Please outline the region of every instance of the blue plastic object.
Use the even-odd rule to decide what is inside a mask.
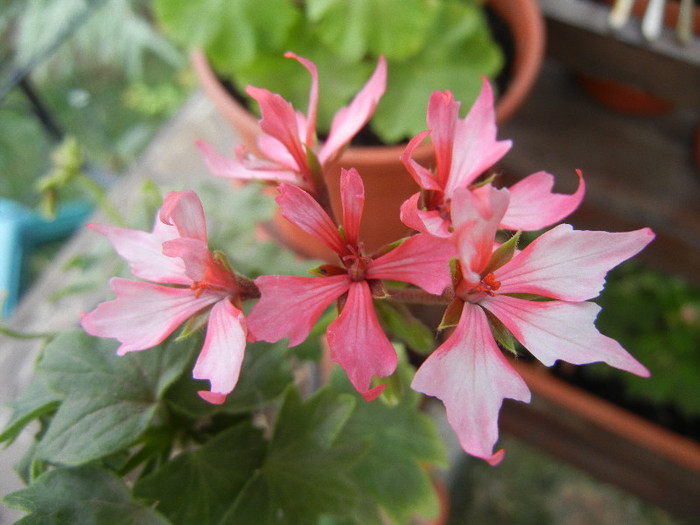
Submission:
[[[12,313],[21,295],[25,262],[33,247],[42,243],[67,237],[83,224],[92,211],[92,207],[84,202],[72,202],[62,205],[54,221],[47,220],[37,213],[13,201],[0,198],[0,294],[5,298],[1,316],[7,318]]]

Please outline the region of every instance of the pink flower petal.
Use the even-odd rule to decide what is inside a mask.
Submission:
[[[318,156],[320,162],[324,164],[335,157],[338,153],[357,133],[370,119],[386,88],[387,74],[387,66],[384,57],[380,56],[374,72],[366,84],[354,98],[349,105],[338,110],[333,119],[327,140],[322,146]]]
[[[194,191],[189,190],[181,192],[168,192],[165,197],[159,213],[159,217],[162,222],[166,224],[171,224],[175,226],[181,237],[186,237],[207,241],[206,226],[203,208],[200,199]]]
[[[654,239],[654,233],[648,228],[630,232],[612,233],[601,231],[586,231],[574,230],[570,225],[562,224],[543,234],[534,241],[496,272],[496,276],[501,285],[499,293],[531,293],[568,301],[584,301],[597,296],[603,287],[607,272],[622,262],[638,253]]]
[[[524,381],[510,365],[495,343],[485,314],[481,308],[469,303],[465,303],[459,323],[452,335],[426,360],[416,373],[411,386],[414,390],[441,399],[446,407],[448,421],[457,434],[462,447],[467,453],[484,459],[492,464],[496,464],[503,458],[503,450],[493,453],[493,448],[498,438],[498,414],[504,398],[510,398],[529,403],[530,393]]]
[[[208,391],[197,391],[198,395],[204,400],[212,404],[219,405],[223,404],[225,401],[227,396],[224,394],[220,394]]]
[[[255,282],[261,292],[261,297],[247,317],[249,330],[255,339],[276,342],[288,336],[291,346],[295,346],[304,341],[318,319],[330,304],[348,290],[349,278],[347,274],[329,277],[301,277],[274,275],[258,277]]]
[[[347,253],[346,244],[343,240],[336,226],[327,214],[313,197],[303,190],[295,186],[283,183],[279,187],[280,194],[276,200],[280,206],[282,215],[304,231],[314,236],[338,254],[343,255]]]
[[[575,193],[570,195],[552,193],[554,178],[551,174],[541,171],[527,177],[508,188],[511,194],[510,205],[501,223],[502,229],[532,231],[542,229],[560,221],[570,214],[580,205],[585,193],[585,184],[581,172],[577,172],[579,179],[579,186]]]
[[[412,138],[400,156],[400,160],[419,186],[427,190],[443,191],[443,186],[439,184],[436,176],[428,169],[421,165],[412,158],[413,153],[417,147],[421,145],[425,138],[430,135],[430,131],[424,131]]]
[[[453,139],[454,143],[451,170],[445,192],[447,196],[451,197],[455,189],[461,187],[468,187],[479,176],[503,157],[513,144],[509,141],[496,141],[497,130],[495,116],[493,92],[488,80],[484,78],[481,91],[476,101],[469,111],[465,119],[457,122]]]
[[[648,370],[628,353],[617,341],[599,333],[594,324],[595,319],[600,309],[598,305],[588,302],[573,303],[558,301],[531,301],[501,295],[494,297],[485,297],[480,304],[495,315],[531,353],[547,366],[552,366],[558,358],[574,364],[582,364],[601,361],[611,366],[645,377],[649,376]]]
[[[206,277],[207,271],[211,263],[211,255],[208,246],[205,242],[198,239],[186,238],[180,238],[165,242],[164,241],[162,249],[165,255],[172,258],[180,258],[185,265],[187,275],[191,282],[203,281]]]
[[[418,209],[418,203],[422,194],[417,193],[402,203],[400,210],[400,218],[403,223],[409,227],[421,233],[424,233],[439,237],[446,238],[450,237],[452,234],[450,230],[452,224],[443,218],[438,211],[426,211]]]
[[[357,390],[369,401],[375,399],[383,390],[384,384],[370,389],[373,376],[384,377],[392,374],[397,367],[397,356],[395,350],[380,327],[375,311],[369,286],[364,280],[350,284],[347,300],[338,318],[329,325],[327,332],[328,343],[331,350],[331,358],[340,364]]]
[[[212,308],[209,316],[204,344],[193,369],[193,377],[210,381],[211,393],[225,395],[230,393],[237,384],[244,355],[247,334],[246,321],[243,313],[235,307],[227,298],[216,303]]]
[[[119,278],[114,278],[109,282],[117,299],[101,303],[96,309],[82,317],[81,324],[87,333],[94,336],[118,339],[122,344],[116,353],[123,355],[128,352],[147,349],[160,343],[188,318],[221,299],[219,295],[204,292],[198,299],[189,288],[177,288]]]
[[[450,240],[423,234],[418,234],[409,238],[396,248],[376,259],[369,265],[366,275],[367,279],[380,279],[395,280],[410,283],[422,288],[430,293],[440,295],[451,282],[450,259],[456,255],[456,251]]]
[[[152,233],[100,224],[89,224],[88,227],[105,236],[110,242],[119,255],[129,262],[131,272],[134,276],[145,280],[167,284],[189,284],[190,280],[185,273],[185,268],[182,260],[164,255],[162,246],[164,242],[178,237],[177,229],[171,225],[167,225],[156,219]]]
[[[260,126],[263,132],[273,137],[283,144],[294,159],[301,172],[306,176],[308,170],[305,151],[298,132],[297,117],[291,104],[279,95],[260,88],[249,86],[246,90],[249,95],[257,101],[260,107],[261,115]]]
[[[354,246],[358,245],[360,225],[365,201],[364,186],[362,180],[356,169],[352,168],[349,170],[341,169],[341,174],[340,187],[343,215],[343,227],[346,243]]]
[[[209,169],[214,175],[241,180],[260,180],[264,181],[289,182],[293,183],[297,182],[297,175],[291,171],[285,171],[282,166],[276,166],[276,170],[269,165],[264,168],[252,168],[245,165],[237,159],[228,158],[221,155],[210,145],[203,141],[197,141],[196,144],[203,154],[206,163]]]
[[[447,89],[444,93],[439,91],[433,92],[429,99],[427,114],[427,124],[431,134],[431,140],[435,149],[437,181],[441,189],[446,188],[451,169],[454,144],[455,131],[459,117],[461,102],[455,101],[451,92]]]
[[[459,258],[462,264],[464,277],[470,282],[480,280],[479,276],[487,265],[492,255],[496,234],[501,220],[508,207],[509,199],[509,192],[505,189],[497,189],[489,184],[472,190],[460,188],[455,191],[452,201],[451,217],[455,232],[453,239],[459,253]]]
[[[306,122],[307,125],[306,130],[305,142],[308,147],[312,147],[315,136],[316,118],[318,102],[318,75],[316,66],[313,62],[292,52],[287,52],[284,56],[288,58],[293,58],[300,62],[309,72],[312,78],[311,86],[309,95],[309,99]]]

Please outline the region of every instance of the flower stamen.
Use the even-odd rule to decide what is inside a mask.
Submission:
[[[500,288],[501,284],[495,277],[494,273],[489,273],[483,277],[480,282],[475,288],[476,291],[483,292],[492,297],[496,295],[495,292]]]

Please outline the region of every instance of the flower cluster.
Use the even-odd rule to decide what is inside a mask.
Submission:
[[[278,341],[287,338],[291,347],[306,340],[322,314],[335,303],[338,316],[327,326],[326,336],[331,358],[343,368],[352,384],[369,402],[380,396],[386,385],[376,380],[394,374],[398,358],[374,306],[380,301],[442,302],[446,307],[440,329],[449,334],[417,370],[411,384],[414,390],[441,399],[464,451],[494,464],[500,462],[504,451],[493,452],[498,436],[497,418],[504,398],[529,402],[530,390],[506,357],[520,344],[548,367],[559,359],[578,364],[600,361],[644,377],[649,372],[615,341],[599,333],[594,324],[599,307],[590,301],[601,292],[607,271],[641,251],[655,237],[649,228],[623,233],[579,231],[564,223],[554,227],[520,249],[521,231],[538,231],[560,222],[580,205],[586,188],[580,172],[578,189],[571,196],[552,192],[554,178],[546,172],[534,173],[508,188],[498,188],[485,174],[511,147],[510,141],[497,141],[493,93],[487,80],[466,118],[459,118],[460,105],[449,91],[433,93],[428,102],[427,130],[411,140],[400,159],[417,184],[416,193],[396,212],[415,233],[368,254],[359,235],[365,197],[362,175],[352,168],[341,172],[342,218],[336,224],[323,178],[329,165],[370,118],[386,86],[386,64],[381,58],[372,77],[349,105],[337,113],[326,141],[319,145],[314,124],[318,99],[318,76],[314,63],[291,53],[309,72],[312,80],[307,115],[297,111],[281,96],[253,86],[247,92],[261,105],[259,157],[238,147],[235,158],[225,158],[203,141],[198,144],[211,171],[219,176],[279,184],[277,202],[283,216],[336,254],[336,259],[313,269],[313,276],[264,275],[251,280],[233,270],[222,255],[209,251],[202,207],[195,192],[168,193],[151,233],[100,225],[91,227],[106,236],[126,260],[138,281],[116,278],[110,283],[117,298],[84,315],[81,325],[92,335],[119,339],[119,354],[154,347],[186,321],[186,333],[206,323],[206,339],[193,371],[194,378],[210,380],[211,389],[199,393],[205,400],[220,404],[236,386],[247,341]],[[413,159],[414,150],[429,137],[435,152],[435,167],[425,167]],[[253,304],[248,315],[243,315],[245,301]]]

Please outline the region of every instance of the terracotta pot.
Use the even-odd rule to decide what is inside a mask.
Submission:
[[[367,251],[370,252],[409,233],[407,228],[400,222],[398,210],[403,202],[419,189],[398,159],[406,145],[358,147],[349,147],[336,166],[329,167],[327,181],[334,210],[339,216],[340,207],[339,184],[340,167],[348,168],[355,167],[362,176],[365,186],[366,200],[361,235]],[[487,0],[487,4],[510,27],[514,45],[514,52],[510,82],[496,103],[497,122],[502,123],[512,116],[525,99],[537,78],[543,58],[545,38],[543,18],[536,0]],[[255,152],[255,137],[259,132],[257,118],[235,100],[220,82],[212,70],[203,52],[195,52],[192,57],[192,64],[204,91],[231,125],[243,144]],[[283,237],[288,245],[303,255],[328,258],[328,252],[304,235],[298,237],[292,234],[299,230],[285,221],[275,221],[273,234]],[[432,145],[426,144],[417,149],[415,157],[422,165],[430,165],[433,158]]]
[[[674,106],[673,102],[669,101],[634,85],[603,77],[583,74],[578,74],[577,79],[587,94],[597,102],[608,108],[621,113],[636,115],[656,115],[670,112]]]

